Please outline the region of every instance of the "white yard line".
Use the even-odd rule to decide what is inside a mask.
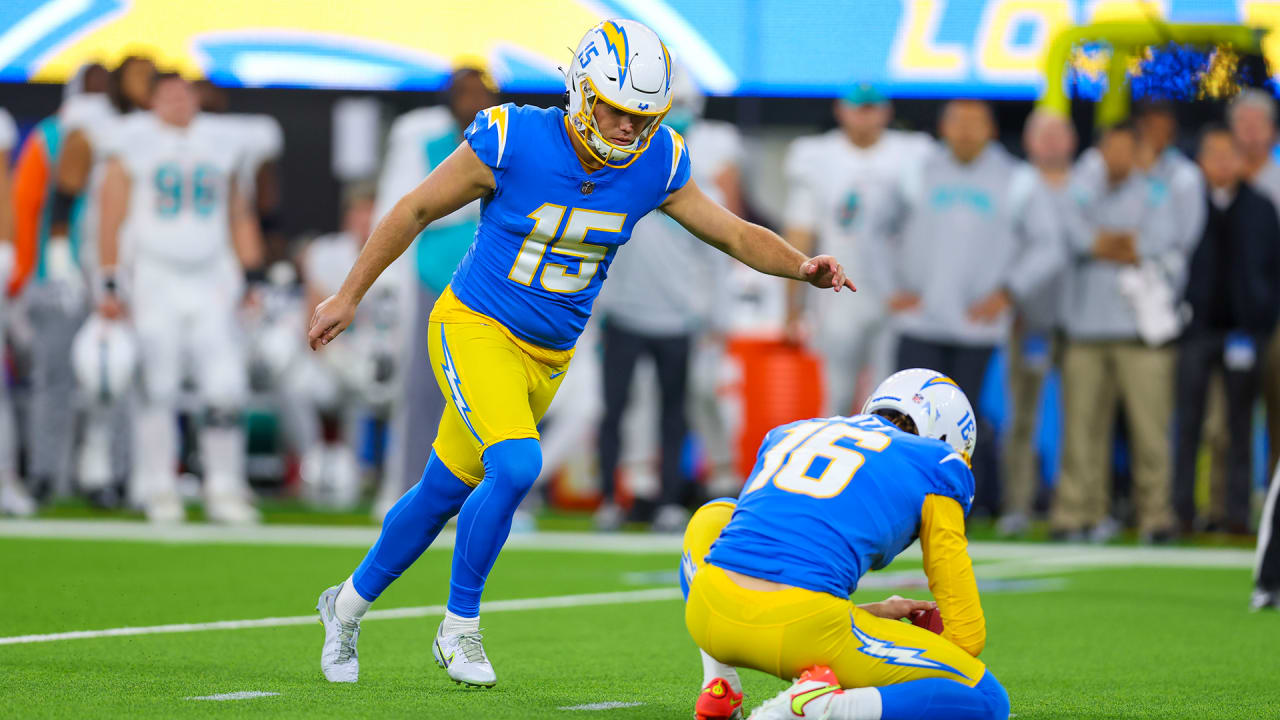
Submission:
[[[234,528],[207,524],[156,526],[144,522],[109,520],[30,520],[0,519],[0,537],[199,544],[273,545],[368,547],[377,539],[378,528],[292,525],[269,525]],[[1019,561],[1024,565],[1054,573],[1068,566],[1125,566],[1253,568],[1254,553],[1247,549],[1174,547],[1170,548],[995,542],[972,542],[968,548],[975,561]],[[680,553],[681,536],[631,533],[537,532],[512,535],[505,547],[513,549],[639,554]],[[454,533],[446,529],[432,546],[432,550],[453,548]],[[908,559],[920,559],[919,545],[914,545],[899,556]]]
[[[318,615],[310,614],[305,616],[273,617],[256,619],[128,627],[31,635],[0,637],[0,645],[11,645],[111,637],[291,626],[318,622]],[[682,596],[679,588],[658,588],[642,590],[543,597],[494,601],[481,604],[481,613],[487,613],[650,602],[678,599]],[[397,619],[444,615],[445,605],[434,605],[370,611],[364,620]]]
[[[623,708],[636,707],[646,704],[642,702],[605,701],[571,706],[563,706],[556,709],[563,711],[593,711]]]
[[[225,701],[249,699],[263,697],[280,696],[279,692],[247,691],[226,693],[204,696],[196,696],[184,698],[187,700],[202,701]]]

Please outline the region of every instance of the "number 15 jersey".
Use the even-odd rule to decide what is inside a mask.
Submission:
[[[464,305],[501,323],[517,338],[553,350],[571,350],[584,328],[613,257],[630,236],[635,223],[689,181],[690,165],[682,137],[665,125],[654,132],[648,149],[626,168],[604,168],[587,174],[576,155],[562,110],[503,104],[480,112],[463,134],[473,151],[493,172],[497,188],[482,203],[481,217],[473,243],[456,270],[450,285],[454,294]]]
[[[743,574],[845,598],[853,593],[862,574],[885,567],[919,536],[926,495],[939,495],[957,501],[967,515],[972,502],[974,480],[968,464],[944,442],[903,432],[879,416],[863,415],[794,422],[771,430],[761,446],[756,465],[739,498],[734,514],[705,559],[708,563]]]

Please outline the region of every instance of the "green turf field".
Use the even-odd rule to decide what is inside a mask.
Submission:
[[[366,620],[361,636],[361,682],[353,686],[329,685],[318,670],[321,627],[306,620],[283,626],[0,644],[0,717],[62,717],[601,718],[689,718],[699,685],[701,663],[683,627],[681,602],[669,595],[676,559],[674,553],[622,554],[508,549],[492,575],[485,601],[628,592],[668,589],[662,599],[561,608],[510,609],[482,614],[487,649],[499,675],[499,687],[489,691],[457,688],[432,662],[429,643],[439,616]],[[983,658],[1009,690],[1016,718],[1126,718],[1280,718],[1280,614],[1248,615],[1249,570],[1177,567],[1091,566],[1084,550],[1079,563],[1038,573],[1054,582],[984,591],[990,637]],[[364,554],[361,548],[0,538],[0,576],[4,576],[0,637],[171,624],[309,616],[321,589],[343,578]],[[432,550],[382,597],[375,609],[441,605],[446,599],[449,552]],[[782,681],[748,671],[743,674],[749,709],[786,686]],[[269,696],[220,701],[189,699],[238,692],[279,693]],[[888,571],[908,579],[919,564],[903,559]],[[607,709],[566,709],[601,703],[629,704]],[[881,599],[890,589],[865,590],[866,600]],[[1180,558],[1204,550],[1179,550]]]

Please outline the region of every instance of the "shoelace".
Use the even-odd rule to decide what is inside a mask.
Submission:
[[[338,638],[338,663],[348,662],[352,657],[356,655],[356,640],[359,630],[359,622],[346,623],[339,620],[340,632]]]
[[[458,652],[469,662],[481,662],[486,660],[485,654],[481,643],[482,637],[481,633],[477,632],[471,632],[458,635]]]

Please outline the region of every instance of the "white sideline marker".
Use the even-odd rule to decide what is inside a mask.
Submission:
[[[186,700],[199,701],[222,701],[239,700],[275,696],[280,696],[279,692],[247,691],[241,691],[239,692],[225,693],[206,696],[194,696],[185,698]]]
[[[563,706],[556,709],[563,711],[591,711],[615,709],[641,706],[646,703],[640,702],[607,701],[571,706]]]
[[[276,617],[254,619],[117,628],[32,635],[0,637],[0,646],[80,639],[240,629],[302,625],[318,622],[318,615],[312,614],[304,616]],[[481,613],[562,608],[663,601],[681,598],[681,593],[678,588],[657,588],[642,590],[584,594],[505,600],[482,603]],[[445,605],[434,605],[369,611],[364,620],[413,618],[444,615]]]

